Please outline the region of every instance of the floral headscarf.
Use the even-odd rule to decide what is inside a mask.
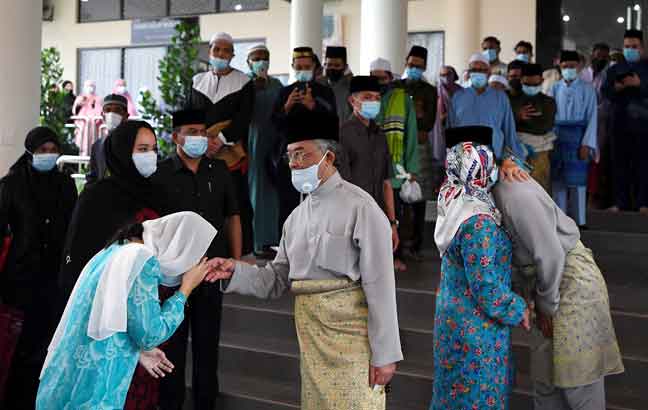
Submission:
[[[491,148],[485,145],[474,145],[468,141],[451,147],[447,153],[446,168],[447,180],[441,187],[438,199],[438,214],[435,231],[435,241],[442,256],[450,245],[456,233],[465,221],[475,215],[483,214],[491,216],[499,226],[501,222],[501,215],[495,205],[491,190],[497,181],[499,171],[495,161],[495,157]]]

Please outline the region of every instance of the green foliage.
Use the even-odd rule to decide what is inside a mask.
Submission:
[[[52,47],[41,50],[41,77],[40,100],[40,116],[39,121],[41,125],[51,128],[59,137],[64,153],[69,154],[78,153],[78,148],[72,143],[72,132],[65,125],[68,118],[64,101],[65,93],[59,87],[63,74],[63,67],[60,61],[60,53],[56,48]]]
[[[175,148],[171,139],[172,125],[172,119],[171,115],[159,109],[157,103],[150,90],[141,90],[139,96],[139,101],[141,108],[142,119],[147,121],[153,125],[158,139],[158,145],[159,151],[162,157],[168,156]]]

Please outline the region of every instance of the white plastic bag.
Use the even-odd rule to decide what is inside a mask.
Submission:
[[[402,200],[406,203],[410,204],[422,201],[423,197],[421,188],[419,184],[415,181],[406,180],[401,187],[400,196]]]

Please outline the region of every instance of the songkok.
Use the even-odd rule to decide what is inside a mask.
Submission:
[[[504,85],[507,89],[509,88],[509,84],[507,79],[503,76],[499,75],[491,75],[488,82],[491,83],[499,83]]]
[[[571,50],[563,50],[561,53],[560,58],[560,62],[568,62],[566,61],[575,62],[580,62],[580,57],[578,53],[578,52]]]
[[[641,40],[643,43],[643,32],[640,30],[633,29],[629,29],[628,31],[627,29],[624,35],[624,38],[633,38]]]
[[[259,51],[263,51],[268,53],[269,55],[269,50],[266,46],[265,44],[259,44],[252,47],[248,50],[248,56],[255,52]]]
[[[210,40],[209,44],[210,48],[216,41],[223,40],[229,43],[229,44],[233,44],[233,39],[230,34],[224,32],[220,32],[218,33],[213,35]]]
[[[326,48],[326,52],[325,57],[328,58],[338,58],[342,59],[346,64],[347,58],[347,51],[346,47],[336,46],[329,46]]]
[[[60,148],[60,144],[56,133],[52,129],[42,126],[34,128],[27,134],[24,145],[26,150],[31,153],[47,142],[51,142],[55,144]]]
[[[305,58],[307,57],[314,58],[315,55],[312,48],[310,47],[298,47],[293,50],[292,60],[293,59],[294,60],[300,58]]]
[[[124,96],[116,94],[109,94],[104,98],[103,103],[103,107],[105,107],[110,104],[113,104],[121,106],[126,109],[127,109],[128,105],[128,101],[127,100]]]
[[[172,114],[172,126],[174,129],[185,125],[196,124],[206,124],[205,112],[201,110],[180,110],[182,111],[177,111]]]
[[[425,61],[427,61],[428,51],[426,48],[419,46],[416,46],[416,45],[411,48],[409,52],[408,57],[417,57],[421,58]]]
[[[446,147],[450,148],[460,143],[467,142],[471,142],[475,145],[485,145],[492,146],[492,128],[485,126],[466,126],[462,127],[450,128],[446,130]]]
[[[380,85],[377,78],[373,76],[354,76],[351,81],[350,86],[350,93],[364,92],[368,91],[375,92],[380,92]]]
[[[287,143],[290,144],[303,141],[322,139],[338,141],[339,137],[339,123],[335,117],[321,113],[317,111],[305,111],[305,112],[289,117],[286,128]]]
[[[391,63],[387,60],[382,58],[378,58],[374,60],[373,60],[370,65],[370,70],[371,72],[376,71],[381,71],[392,72],[392,70]]]
[[[470,57],[469,61],[469,65],[475,62],[482,62],[488,65],[490,65],[489,61],[483,53],[475,53]]]
[[[517,70],[518,69],[522,70],[527,63],[525,63],[519,60],[515,60],[511,62],[510,62],[507,68],[509,72],[513,70]]]
[[[539,64],[525,64],[522,68],[522,76],[542,76],[543,74],[543,69],[541,65]]]

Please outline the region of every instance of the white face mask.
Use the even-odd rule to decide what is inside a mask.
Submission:
[[[118,86],[115,91],[116,91],[117,94],[122,95],[126,93],[126,87],[124,86]]]
[[[120,115],[116,113],[110,112],[104,114],[104,121],[108,131],[111,131],[118,127],[122,122],[124,118]]]
[[[144,178],[148,178],[156,172],[157,168],[157,154],[154,150],[142,153],[136,153],[132,154],[132,158],[135,165],[138,171]]]
[[[319,177],[319,167],[326,157],[328,150],[319,162],[307,168],[301,169],[294,169],[291,171],[292,183],[296,190],[303,194],[309,194],[315,191],[319,187],[321,180]]]
[[[93,86],[85,86],[84,89],[84,93],[87,94],[94,94],[95,92],[95,87]]]

